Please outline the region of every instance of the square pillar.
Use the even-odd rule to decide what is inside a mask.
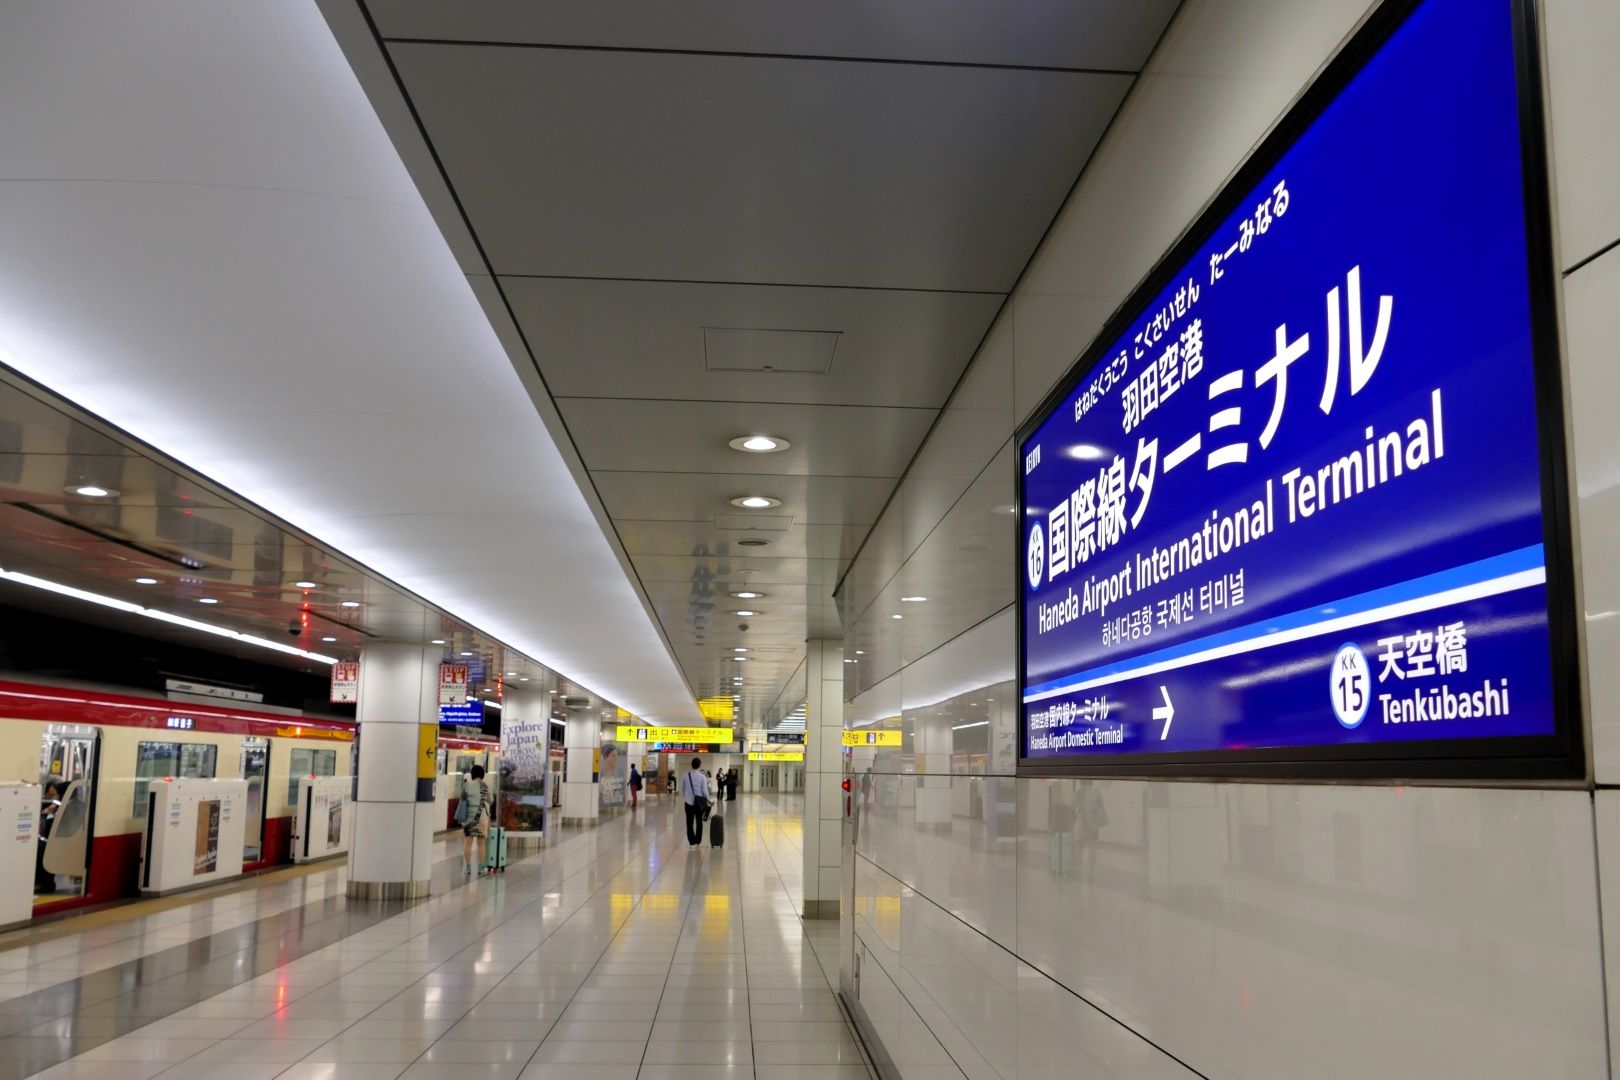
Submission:
[[[810,639],[807,649],[805,780],[803,832],[803,917],[837,919],[840,913],[843,752],[842,741],[844,664],[841,638]]]
[[[418,776],[425,727],[436,744],[439,720],[438,683],[441,650],[435,646],[403,642],[373,642],[366,645],[361,655],[357,723],[356,778],[353,789],[353,823],[348,855],[348,896],[369,899],[413,898],[428,895],[432,869],[432,842],[437,824],[431,782],[424,791]]]
[[[561,814],[562,824],[595,824],[599,815],[599,787],[594,777],[596,753],[600,745],[601,718],[596,711],[592,710],[566,717],[565,742],[565,759]]]

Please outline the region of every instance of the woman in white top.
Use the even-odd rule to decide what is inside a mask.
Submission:
[[[487,838],[488,816],[490,797],[488,785],[484,782],[485,770],[482,765],[474,765],[462,786],[458,816],[463,820],[465,876],[471,876],[475,864],[473,860],[475,841]],[[478,864],[484,862],[481,851]]]

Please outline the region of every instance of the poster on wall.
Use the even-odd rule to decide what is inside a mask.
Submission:
[[[1030,770],[1143,766],[1231,774],[1268,761],[1316,775],[1574,775],[1580,771],[1560,388],[1551,289],[1538,83],[1521,92],[1520,18],[1510,0],[1429,0],[1382,9],[1099,337],[1098,342],[1019,435],[1021,767]]]
[[[333,795],[328,803],[326,816],[327,826],[327,847],[332,848],[340,846],[342,842],[342,825],[344,801],[340,795]]]
[[[498,822],[511,832],[543,832],[548,769],[549,718],[542,716],[531,720],[515,716],[503,718],[497,809]]]
[[[440,665],[438,704],[443,705],[461,705],[466,703],[469,680],[469,666],[464,663],[451,663],[447,662]]]
[[[330,703],[352,704],[358,702],[359,662],[354,660],[340,660],[332,665],[330,679]]]
[[[600,748],[599,757],[599,802],[601,809],[624,808],[626,801],[627,763],[616,742],[603,742]]]
[[[201,875],[214,872],[218,866],[219,839],[221,816],[221,802],[217,799],[199,801],[197,809],[193,875]]]

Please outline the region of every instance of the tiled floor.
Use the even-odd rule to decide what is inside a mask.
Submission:
[[[832,993],[838,925],[800,922],[792,899],[799,882],[800,798],[758,795],[729,804],[727,847],[688,849],[676,806],[666,798],[590,829],[567,831],[501,876],[462,883],[457,850],[445,844],[431,900],[390,910],[344,900],[342,870],[267,887],[267,897],[239,894],[97,931],[102,940],[61,939],[25,960],[0,952],[0,970],[15,973],[19,995],[0,1005],[0,1077],[337,1080],[562,1078],[588,1080],[646,1077],[868,1078],[871,1074]],[[108,965],[92,969],[81,959],[100,948]]]

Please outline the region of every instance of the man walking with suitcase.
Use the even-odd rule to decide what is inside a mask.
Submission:
[[[701,759],[695,756],[691,759],[691,769],[681,779],[681,792],[683,796],[687,838],[691,847],[699,847],[703,837],[703,824],[710,806],[710,790],[708,778],[700,771]]]

